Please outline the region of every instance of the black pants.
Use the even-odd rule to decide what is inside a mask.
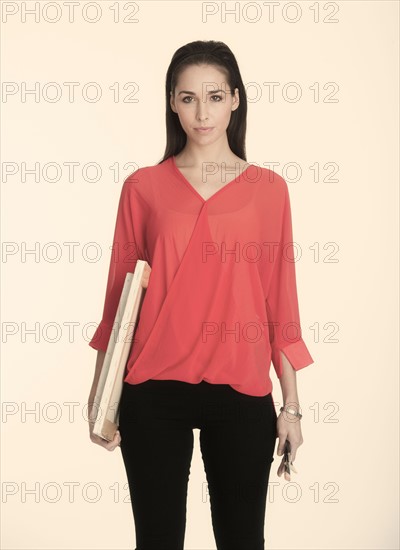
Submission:
[[[124,382],[120,408],[119,427],[121,438],[121,450],[128,480],[136,533],[136,550],[183,550],[186,522],[186,510],[187,492],[194,441],[193,428],[200,429],[200,446],[204,464],[210,499],[212,525],[218,550],[264,550],[264,528],[268,483],[277,435],[276,426],[277,417],[271,393],[261,398],[242,394],[225,384],[211,384],[204,381],[194,384],[173,380],[149,380],[136,386]]]

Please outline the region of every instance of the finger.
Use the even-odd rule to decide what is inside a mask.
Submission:
[[[103,445],[101,445],[109,451],[114,451],[117,446],[117,445],[114,440],[112,441],[108,441],[104,442],[103,440]]]
[[[101,446],[107,449],[107,451],[114,442],[115,441],[109,441],[104,438],[99,436],[95,434],[91,434],[91,438],[92,442]]]
[[[119,445],[120,447],[121,438],[119,430],[117,430],[112,441],[108,443],[106,448],[111,451],[114,451]]]
[[[114,440],[116,442],[117,446],[119,446],[121,441],[121,436],[119,431],[118,429],[115,435]]]
[[[117,429],[117,431],[114,436],[114,438],[111,443],[110,441],[108,447],[108,450],[113,451],[119,446],[120,446],[121,438],[120,433]]]
[[[101,445],[105,443],[106,441],[101,437],[93,433],[91,433],[90,436],[92,442],[97,444],[101,444]]]
[[[281,456],[283,453],[286,440],[286,434],[282,436],[279,436],[279,439],[277,452],[278,456]]]

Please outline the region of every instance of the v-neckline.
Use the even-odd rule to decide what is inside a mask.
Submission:
[[[171,165],[175,172],[187,187],[201,200],[203,204],[207,204],[211,200],[218,194],[220,193],[228,187],[230,187],[234,182],[238,182],[244,175],[252,165],[248,164],[246,168],[237,176],[232,180],[228,182],[222,187],[220,188],[207,199],[204,198],[186,178],[178,167],[176,163],[175,156],[171,154],[170,160],[171,158]]]

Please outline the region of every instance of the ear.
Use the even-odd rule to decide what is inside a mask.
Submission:
[[[170,105],[173,112],[177,113],[177,111],[175,105],[174,97],[173,96],[172,91],[170,91]]]
[[[239,92],[238,88],[235,88],[234,93],[232,97],[232,109],[230,110],[234,111],[238,108],[240,103]]]

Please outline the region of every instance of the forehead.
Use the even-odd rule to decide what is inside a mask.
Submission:
[[[181,89],[192,90],[196,92],[201,92],[205,84],[215,84],[219,87],[223,85],[227,86],[227,76],[224,70],[214,65],[206,64],[200,65],[190,65],[183,70],[179,76],[176,88],[178,93]]]

